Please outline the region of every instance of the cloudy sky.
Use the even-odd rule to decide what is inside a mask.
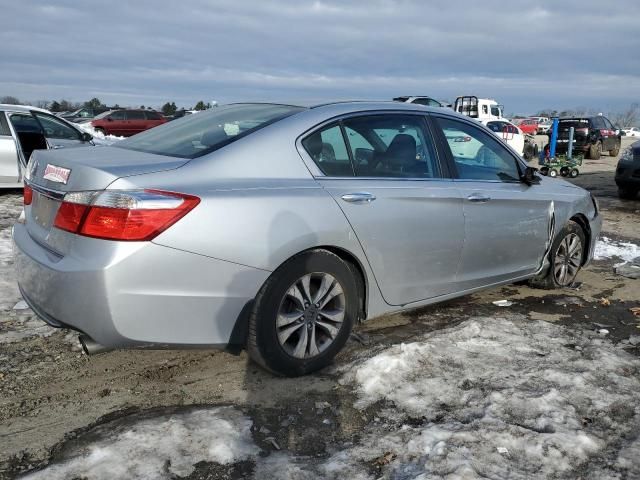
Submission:
[[[568,108],[582,106],[604,111],[618,110],[640,98],[640,2],[636,0],[508,0],[434,0],[306,1],[138,0],[109,2],[88,0],[0,0],[2,16],[0,67],[0,96],[12,95],[24,100],[61,99],[80,101],[96,96],[108,104],[158,106],[171,99],[181,106],[190,106],[200,99],[224,102],[249,100],[311,102],[345,99],[385,99],[404,94],[424,94],[448,101],[463,93],[494,98],[505,104],[507,113],[530,113],[543,107]]]

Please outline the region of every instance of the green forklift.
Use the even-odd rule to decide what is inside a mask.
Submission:
[[[573,154],[574,127],[570,128],[569,133],[567,153],[564,155],[557,155],[556,150],[558,135],[559,118],[554,118],[552,126],[550,143],[540,152],[539,163],[539,173],[551,177],[556,177],[559,175],[564,177],[575,178],[579,175],[579,168],[584,160],[584,156],[579,154]]]

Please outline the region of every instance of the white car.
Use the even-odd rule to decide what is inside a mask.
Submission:
[[[622,130],[626,136],[636,137],[640,137],[640,128],[636,127],[627,127],[622,129]]]
[[[514,149],[519,154],[523,156],[524,154],[525,140],[525,136],[521,129],[515,125],[504,120],[490,120],[481,122],[486,125],[497,136]]]

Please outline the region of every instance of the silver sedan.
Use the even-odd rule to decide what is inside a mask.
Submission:
[[[300,375],[326,366],[344,345],[354,324],[377,316],[446,300],[489,287],[527,279],[544,288],[568,287],[592,257],[601,222],[597,202],[588,192],[562,180],[538,176],[518,155],[481,124],[447,110],[392,102],[370,103],[344,102],[307,108],[272,104],[240,104],[221,106],[156,128],[109,147],[34,152],[26,171],[25,212],[13,230],[19,286],[27,303],[47,324],[81,331],[87,350],[128,347],[225,347],[231,350],[246,347],[252,358],[271,371],[286,375]]]

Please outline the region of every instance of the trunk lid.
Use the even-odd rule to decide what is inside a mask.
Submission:
[[[563,119],[559,121],[558,130],[558,144],[563,145],[565,149],[569,139],[570,128],[574,127],[574,145],[584,145],[588,140],[588,136],[590,125],[589,119]]]
[[[25,207],[26,227],[33,239],[62,256],[69,251],[74,235],[52,227],[64,193],[71,192],[104,190],[113,182],[119,178],[175,169],[185,165],[189,160],[140,152],[114,147],[83,147],[66,150],[55,150],[33,151],[28,167],[29,182],[33,187],[33,197],[31,205]]]

